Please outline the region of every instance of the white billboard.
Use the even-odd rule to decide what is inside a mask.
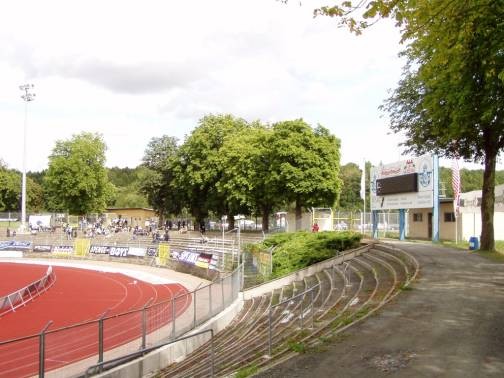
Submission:
[[[370,171],[370,186],[371,210],[377,210],[399,209],[420,208],[430,208],[434,206],[433,195],[433,157],[429,155],[425,155],[417,158],[413,158],[389,164],[372,167]],[[378,179],[389,178],[404,175],[411,174],[418,173],[418,192],[401,193],[378,196],[376,192],[376,182]]]

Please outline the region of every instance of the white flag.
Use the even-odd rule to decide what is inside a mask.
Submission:
[[[360,196],[364,201],[366,196],[365,183],[365,159],[364,162],[362,169],[361,181]]]

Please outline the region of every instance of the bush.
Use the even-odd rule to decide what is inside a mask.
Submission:
[[[306,267],[335,256],[341,251],[358,247],[360,244],[361,234],[347,231],[345,232],[324,232],[314,233],[302,231],[304,232],[276,234],[269,237],[254,248],[263,249],[267,249],[271,247],[275,247],[273,254],[273,277],[278,277]]]

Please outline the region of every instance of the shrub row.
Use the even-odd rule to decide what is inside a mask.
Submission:
[[[341,251],[359,247],[362,235],[358,233],[348,231],[342,232],[324,232],[314,233],[302,231],[300,232],[275,234],[270,236],[262,242],[258,244],[249,246],[249,251],[253,253],[268,249],[274,247],[273,254],[273,277],[279,277],[289,273],[306,267],[335,256]]]

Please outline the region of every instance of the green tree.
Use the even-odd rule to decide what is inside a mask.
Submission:
[[[108,176],[110,181],[116,188],[115,197],[108,203],[112,206],[119,207],[148,207],[149,205],[146,196],[140,192],[140,187],[144,181],[143,178],[147,169],[143,165],[135,168],[124,168],[114,167],[108,169]]]
[[[217,184],[223,175],[224,168],[220,163],[220,152],[226,138],[247,127],[247,121],[227,114],[225,115],[207,115],[200,120],[199,124],[187,138],[179,150],[178,159],[175,165],[175,178],[174,183],[176,190],[183,190],[184,202],[198,224],[207,217],[210,211],[218,215],[228,214],[230,227],[234,226],[234,216],[240,210],[236,206],[236,202],[226,198],[225,194],[217,188]]]
[[[275,157],[270,145],[273,135],[271,128],[266,127],[256,122],[249,128],[244,129],[240,132],[233,134],[225,140],[219,154],[222,167],[224,167],[223,174],[217,186],[225,195],[228,200],[237,202],[241,206],[250,208],[257,214],[262,214],[262,231],[269,231],[269,216],[274,208],[283,201],[279,187],[278,176],[270,171],[270,165]]]
[[[100,213],[104,211],[108,202],[113,198],[115,188],[108,180],[107,171],[104,165],[106,146],[100,134],[84,132],[74,136],[69,140],[58,140],[49,158],[49,166],[44,179],[44,187],[48,209],[54,211],[68,211],[72,214]]]
[[[19,211],[21,206],[21,184],[22,176],[20,172],[8,168],[4,163],[0,161],[0,211]],[[28,175],[26,184],[27,190],[27,210],[30,212],[40,212],[44,207],[44,194],[41,186]]]
[[[504,109],[502,105],[504,96],[504,2],[492,0],[441,1],[385,0],[365,0],[360,2],[345,1],[317,9],[315,13],[337,17],[340,23],[348,26],[352,31],[359,33],[382,17],[393,17],[402,31],[402,41],[408,44],[403,54],[408,59],[403,78],[392,95],[386,102],[384,108],[390,114],[392,131],[406,133],[406,151],[418,153],[433,152],[445,157],[461,157],[469,161],[483,161],[484,167],[481,213],[482,223],[481,250],[495,250],[493,222],[495,195],[495,170],[497,156],[504,147]]]
[[[504,25],[502,21],[504,16],[504,3],[481,0],[462,2],[419,2],[416,7],[403,15],[403,22],[409,32],[405,36],[410,43],[404,53],[409,61],[404,70],[404,75],[397,88],[386,102],[384,108],[390,115],[393,132],[404,132],[407,138],[404,144],[408,152],[418,153],[433,152],[446,157],[461,157],[467,160],[484,161],[481,214],[482,218],[481,250],[495,250],[493,222],[495,195],[495,176],[497,155],[504,147],[504,83],[497,75],[504,70]]]
[[[340,167],[340,177],[342,181],[342,189],[339,198],[339,207],[346,210],[353,210],[362,209],[363,205],[362,206],[363,201],[360,196],[361,184],[362,171],[358,165],[354,163],[349,163]]]
[[[0,211],[18,211],[20,208],[21,186],[21,176],[12,170],[8,170],[5,166],[0,166]]]
[[[175,176],[175,166],[178,160],[178,139],[165,135],[165,136],[152,138],[145,151],[143,159],[143,165],[144,169],[140,172],[140,179],[141,183],[139,187],[140,192],[146,196],[149,203],[162,218],[166,217],[170,214],[175,214],[180,213],[183,200],[183,191],[179,190],[174,182]]]
[[[297,231],[301,228],[302,208],[325,206],[330,207],[334,206],[341,188],[341,181],[339,177],[340,155],[340,141],[325,128],[319,125],[314,130],[302,119],[280,122],[273,125],[273,136],[270,146],[275,155],[270,165],[271,174],[281,183],[285,200],[289,203],[294,203],[295,209]]]

